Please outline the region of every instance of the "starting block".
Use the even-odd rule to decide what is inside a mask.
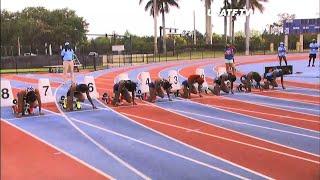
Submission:
[[[168,74],[168,80],[172,85],[172,91],[176,91],[181,89],[181,82],[179,81],[179,77],[177,71],[175,70],[170,70]]]
[[[207,90],[208,88],[208,82],[207,84],[206,79],[204,69],[200,68],[197,68],[196,70],[196,74],[201,76],[204,80],[204,82],[202,86],[203,88],[203,90]]]
[[[14,98],[10,82],[9,80],[1,80],[1,107],[9,107],[13,105],[13,100]]]
[[[93,76],[85,76],[84,81],[84,83],[88,85],[89,89],[89,93],[91,97],[91,98],[96,99],[100,98],[99,97],[99,93],[97,91],[96,84],[95,86],[95,81]]]
[[[48,78],[42,78],[38,80],[38,87],[41,99],[41,102],[44,103],[54,102],[55,100],[54,96],[53,95],[50,83]]]
[[[265,67],[265,74],[269,72],[270,69],[282,69],[283,73],[283,75],[288,75],[293,73],[293,66],[291,65],[287,65],[289,66],[269,66]]]
[[[122,73],[116,77],[114,81],[116,83],[117,83],[122,80],[130,80],[127,73]]]
[[[223,74],[227,73],[227,72],[225,68],[226,67],[219,67],[217,68],[216,77],[219,77]]]
[[[142,94],[149,93],[149,85],[151,82],[151,78],[149,72],[141,72],[140,77],[140,82],[137,84],[137,88],[136,92],[137,96],[141,96]]]

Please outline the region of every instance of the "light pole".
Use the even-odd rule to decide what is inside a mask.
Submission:
[[[245,35],[246,33],[245,44],[246,49],[245,51],[245,55],[249,55],[249,46],[250,36],[250,32],[249,23],[250,15],[248,15],[246,16],[245,29]],[[246,9],[248,12],[250,8],[249,5],[249,0],[246,0]]]
[[[153,15],[154,21],[154,59],[155,57],[158,53],[157,42],[157,16],[158,12],[157,5],[157,0],[153,0],[153,4],[154,14],[153,13],[154,17]]]

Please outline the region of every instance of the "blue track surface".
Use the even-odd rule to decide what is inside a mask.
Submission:
[[[313,83],[317,83],[319,84],[320,82],[319,77],[320,79],[319,73],[320,75],[319,61],[317,60],[315,67],[307,67],[308,61],[308,60],[303,61],[301,60],[297,60],[295,61],[288,61],[288,65],[292,65],[293,67],[293,73],[292,75],[288,75],[287,74],[286,79],[296,81]],[[265,62],[263,63],[259,63],[244,65],[239,65],[238,68],[241,72],[245,72],[247,73],[251,71],[256,71],[263,75],[264,71],[264,67],[269,66],[277,66],[280,64],[277,62]],[[296,72],[303,72],[300,74],[296,74]]]
[[[250,179],[264,179],[261,175],[231,163],[218,157],[198,150],[143,126],[130,119],[120,115],[111,109],[94,100],[99,109],[93,111],[87,101],[82,106],[82,110],[73,112],[62,112],[66,116],[46,111],[46,115],[19,119],[14,118],[10,108],[1,108],[1,118],[29,132],[34,135],[76,157],[90,165],[117,179],[143,179],[140,175],[133,171],[132,168],[153,179],[235,179],[243,177]],[[319,132],[291,126],[253,117],[237,114],[187,100],[176,98],[172,103],[163,98],[155,104],[160,108],[167,109],[181,115],[187,116],[205,123],[227,129],[306,152],[320,155],[320,149]],[[251,94],[237,93],[233,95],[224,95],[229,98],[267,105],[315,115],[319,115],[319,106],[305,103],[289,101]],[[151,64],[128,71],[129,78],[137,82],[139,73],[159,67],[159,64]],[[169,70],[177,70],[192,65],[202,65],[205,61],[200,62],[190,62],[164,69],[158,74],[163,78],[167,78]],[[304,89],[288,88],[288,92],[307,94],[318,96],[320,91]],[[65,95],[69,85],[67,84],[52,90],[56,91],[56,100],[58,101],[61,95]],[[216,73],[212,71],[214,64],[203,66],[207,77],[214,78]],[[96,77],[113,72],[119,69],[108,69],[87,74]],[[25,88],[27,84],[36,87],[36,84],[11,81],[11,87],[16,88]],[[61,78],[47,76],[54,82],[62,82]],[[77,75],[77,82],[82,83],[85,75]],[[26,75],[30,78],[39,78],[32,75]],[[185,80],[183,76],[179,75],[180,81]],[[123,161],[116,160],[115,156]]]

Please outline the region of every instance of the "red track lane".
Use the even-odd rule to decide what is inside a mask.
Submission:
[[[151,106],[135,107],[116,109],[120,112],[125,113],[132,119],[138,122],[190,145],[198,148],[210,153],[218,156],[235,163],[266,175],[278,179],[295,179],[299,177],[303,177],[307,179],[313,179],[319,177],[319,164],[295,158],[256,148],[219,138],[220,137],[226,138],[237,141],[278,151],[314,160],[315,161],[319,161],[318,157],[307,154],[269,143],[246,136],[232,132],[216,127],[212,126],[187,118]],[[188,130],[188,129],[195,130],[215,136],[215,137],[210,136]],[[138,117],[148,118],[161,123],[146,120]],[[179,126],[187,129],[183,129],[172,126]]]
[[[28,82],[26,83],[31,83],[38,84],[38,79],[33,78],[23,77],[11,74],[7,75],[2,75],[2,77],[9,80],[13,80],[25,83]],[[51,82],[50,83],[52,88],[57,88],[60,84],[61,83]]]
[[[311,122],[298,120],[290,117],[300,118],[319,122],[319,116],[306,115],[301,113],[282,110],[275,108],[268,107],[249,103],[245,103],[246,106],[242,106],[245,104],[243,102],[236,100],[228,99],[221,97],[216,98],[204,99],[192,99],[195,101],[206,104],[209,104],[213,106],[222,106],[225,108],[237,108],[231,110],[245,115],[250,115],[250,116],[262,118],[277,122],[285,123],[287,124],[318,131],[320,130],[320,127],[318,123]],[[188,66],[180,71],[180,74],[186,77],[191,73],[189,72],[195,72],[197,66]],[[256,113],[245,111],[242,110],[248,110],[255,111]],[[260,94],[267,96],[270,91],[264,93],[266,94]],[[267,114],[260,114],[256,112],[269,113]],[[291,98],[296,95],[291,94]],[[280,94],[277,98],[281,98]],[[273,115],[267,115],[269,114],[275,114]],[[281,115],[279,116],[273,116],[275,115]]]
[[[138,106],[129,106],[125,108],[115,108],[113,109],[119,112],[129,114],[128,116],[132,119],[156,130],[200,149],[251,169],[276,178],[281,178],[294,179],[298,177],[313,178],[318,177],[319,173],[317,170],[319,164],[312,162],[299,159],[252,147],[216,137],[213,137],[199,133],[162,124],[160,123],[165,123],[195,130],[198,129],[203,132],[246,143],[263,147],[282,152],[306,158],[315,161],[319,161],[318,157],[308,154],[273,144],[223,129],[193,120],[153,106],[139,104]],[[110,79],[114,79],[114,77],[124,71],[120,71],[107,74],[99,78]],[[143,118],[150,118],[156,122],[140,119]],[[272,164],[272,166],[266,166],[266,164]],[[289,168],[291,172],[287,172]],[[158,69],[152,69],[156,71]],[[279,162],[275,164],[274,162]]]
[[[79,180],[98,179],[105,179],[107,178],[71,158],[59,151],[45,144],[22,132],[10,125],[2,121],[1,122],[1,179],[8,179],[12,180],[25,179],[41,180],[46,179],[75,179]]]
[[[320,86],[319,84],[309,83],[296,82],[294,81],[286,80],[285,83],[286,85],[291,86],[305,88],[320,90]],[[238,65],[243,65],[259,63],[264,62],[273,62],[278,58],[276,57],[274,58],[266,59],[258,62],[256,61],[252,62],[254,61],[243,62],[235,63],[236,67]],[[295,60],[299,60],[303,61],[304,60],[299,58],[304,58],[308,56],[304,55],[292,55],[294,56],[289,56],[288,61],[292,60],[297,61]],[[224,66],[224,64],[219,65],[222,66]]]
[[[253,116],[254,117],[266,119],[271,121],[278,122],[299,127],[317,131],[320,131],[320,122],[317,116],[308,115],[297,113],[291,111],[287,111],[253,104],[249,103],[246,103],[239,101],[232,100],[221,97],[214,96],[210,96],[210,98],[202,98],[192,99],[192,101],[198,102],[202,104],[206,104],[215,107],[223,109],[232,112],[240,113],[240,114]],[[298,120],[299,117],[302,120]]]
[[[255,94],[259,94],[259,95],[272,97],[286,99],[302,102],[313,104],[315,104],[319,105],[320,103],[320,96],[314,97],[316,96],[311,96],[302,94],[298,94],[294,93],[286,92],[277,91],[275,92],[271,90],[267,91],[259,92],[252,92]]]
[[[295,94],[287,92],[282,92],[278,91],[276,92],[272,92],[271,90],[269,91],[259,92],[260,95],[267,96],[273,97],[285,99],[289,100],[293,100],[302,102],[316,104],[320,104],[320,97],[315,98],[314,96],[303,95]],[[189,72],[194,72],[194,74],[196,70],[199,66],[194,65],[192,66],[188,66],[180,70],[180,74],[183,76],[188,77],[191,73]],[[208,84],[212,84],[213,83],[213,79],[208,77],[206,77],[206,81],[210,83]],[[239,77],[243,74],[239,73],[236,73],[238,77]],[[283,83],[286,85],[286,82]]]

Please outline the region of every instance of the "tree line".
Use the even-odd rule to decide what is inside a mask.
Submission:
[[[18,12],[11,12],[4,10],[1,13],[1,56],[18,55],[17,47],[19,43],[21,48],[21,54],[28,52],[36,54],[45,54],[45,44],[51,44],[53,53],[59,53],[60,47],[65,41],[70,41],[72,45],[77,47],[77,52],[83,53],[87,53],[91,51],[96,51],[100,54],[111,54],[112,45],[124,45],[127,53],[153,53],[153,36],[137,36],[127,31],[124,36],[118,37],[107,37],[103,36],[92,39],[88,39],[86,34],[88,31],[88,24],[83,17],[79,17],[73,10],[65,9],[48,10],[42,7],[30,7]],[[195,46],[193,42],[194,31],[182,31],[181,34],[173,35],[166,35],[166,48],[169,53],[175,51],[186,51],[191,49],[223,51],[225,44],[225,36],[213,33],[212,36],[213,45],[206,45],[206,36],[198,31],[196,31],[197,43]],[[280,42],[284,40],[284,35],[265,32],[252,31],[250,40],[251,50],[268,50],[270,43],[274,43],[276,48]],[[236,32],[234,36],[234,44],[240,52],[245,50],[244,46],[245,36],[243,32]],[[289,40],[289,49],[295,49],[296,43],[299,39],[298,35],[290,35]],[[304,35],[304,46],[307,47],[312,38],[316,38],[312,35]],[[158,38],[158,45],[160,52],[164,52],[162,39]]]

